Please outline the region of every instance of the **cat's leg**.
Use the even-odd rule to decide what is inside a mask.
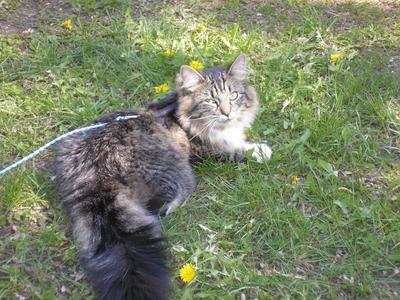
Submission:
[[[272,150],[267,144],[263,143],[244,142],[240,145],[236,145],[232,150],[222,151],[214,156],[222,160],[229,161],[246,161],[246,153],[248,150],[252,150],[252,155],[258,162],[262,162],[271,158],[272,154]]]
[[[174,211],[177,208],[185,204],[191,194],[195,191],[196,187],[196,180],[192,169],[189,163],[183,167],[180,171],[180,177],[175,197],[173,200],[166,203],[165,208],[165,215],[167,215]]]
[[[170,193],[158,194],[151,199],[149,203],[148,208],[152,213],[159,214],[162,216],[165,216],[181,205],[186,199],[182,194],[178,192],[173,192],[175,193]]]
[[[191,141],[191,147],[192,161],[196,161],[196,158],[206,158],[212,156],[217,159],[221,161],[242,161],[246,159],[246,151],[253,150],[253,157],[259,162],[270,159],[272,155],[272,150],[267,144],[263,143],[259,143],[247,142],[243,139],[238,139],[230,140],[228,136],[221,142],[215,145],[211,145],[207,143],[202,143],[199,139]]]
[[[170,202],[169,202],[165,205],[164,214],[165,215],[167,215],[174,211],[177,208],[181,206],[186,202],[187,198],[182,197],[182,195],[178,195],[177,197]]]
[[[164,206],[162,207],[160,211],[160,215],[165,216],[169,214],[175,210],[177,208],[184,205],[185,204],[187,199],[189,198],[190,194],[187,195],[182,193],[178,193],[176,197],[170,201],[165,202]]]
[[[189,162],[185,163],[186,164],[178,163],[173,168],[171,167],[169,175],[163,174],[158,177],[153,186],[153,190],[156,191],[155,197],[150,201],[154,203],[157,202],[162,205],[153,211],[161,213],[160,215],[164,216],[169,214],[184,203],[196,189],[196,181]]]
[[[261,162],[265,160],[269,160],[270,159],[272,155],[272,151],[270,147],[267,144],[263,143],[259,143],[245,142],[245,144],[244,146],[246,151],[249,150],[253,150],[252,156],[259,162]]]

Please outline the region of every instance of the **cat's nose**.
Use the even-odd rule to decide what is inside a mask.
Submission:
[[[221,110],[221,113],[227,117],[229,117],[229,112],[225,112]]]
[[[227,103],[221,103],[220,106],[220,110],[221,114],[225,115],[225,116],[229,117],[231,111],[231,107],[230,103],[226,104]]]

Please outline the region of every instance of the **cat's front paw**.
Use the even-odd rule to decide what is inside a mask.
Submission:
[[[270,159],[272,155],[272,151],[270,147],[266,144],[260,143],[261,144],[256,143],[252,143],[250,147],[248,148],[253,150],[252,156],[259,162],[263,162],[264,160],[268,160]]]

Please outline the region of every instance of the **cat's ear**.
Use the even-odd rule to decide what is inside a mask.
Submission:
[[[202,83],[205,79],[199,72],[192,68],[186,65],[182,65],[184,66],[181,66],[179,76],[178,74],[177,82],[180,87],[185,89],[194,90],[196,86]]]
[[[249,74],[249,70],[247,67],[247,59],[245,55],[244,54],[240,54],[231,65],[228,71],[228,74],[238,80],[245,80]]]

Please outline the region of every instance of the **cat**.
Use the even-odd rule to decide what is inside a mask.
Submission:
[[[157,214],[168,214],[183,203],[195,191],[196,181],[191,164],[192,160],[212,156],[226,160],[245,160],[246,150],[253,149],[252,155],[260,161],[271,156],[271,149],[265,144],[256,144],[245,141],[244,130],[253,123],[258,107],[256,91],[247,82],[248,71],[244,54],[239,56],[228,69],[214,68],[197,71],[187,66],[182,66],[176,81],[176,92],[159,103],[154,103],[142,110],[128,110],[117,112],[95,120],[93,124],[107,122],[106,126],[84,133],[77,134],[61,142],[56,151],[56,181],[59,187],[63,205],[71,221],[74,235],[82,263],[92,283],[97,299],[115,299],[164,300],[168,299],[169,284],[166,252],[164,248],[160,223]],[[130,116],[122,121],[116,120],[116,116]]]
[[[177,81],[178,105],[176,113],[179,123],[191,139],[192,153],[200,157],[209,156],[224,157],[230,160],[241,160],[245,158],[245,153],[249,150],[253,150],[253,156],[260,162],[271,157],[272,151],[268,145],[247,142],[245,138],[245,130],[250,127],[254,120],[259,107],[259,102],[255,89],[247,83],[246,79],[249,74],[246,64],[246,57],[240,54],[228,70],[221,68],[212,68],[199,72],[187,66],[182,66]]]

